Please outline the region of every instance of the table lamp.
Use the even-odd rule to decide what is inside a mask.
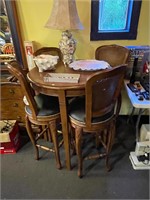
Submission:
[[[51,14],[45,26],[46,27],[52,29],[54,29],[63,30],[62,35],[62,37],[59,43],[59,47],[62,53],[63,57],[63,61],[65,65],[69,65],[74,59],[74,53],[76,49],[76,41],[73,37],[70,31],[71,30],[82,30],[83,28],[83,26],[80,21],[77,10],[75,0],[53,0],[53,6]]]

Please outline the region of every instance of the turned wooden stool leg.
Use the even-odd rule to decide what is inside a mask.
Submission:
[[[49,126],[50,124],[50,129],[51,133],[54,146],[55,152],[56,161],[56,165],[58,169],[61,169],[61,165],[59,151],[58,134],[57,136],[57,132],[56,123],[54,120],[53,122],[50,122]]]
[[[36,155],[35,159],[38,160],[39,158],[39,150],[37,146],[36,147],[36,142],[34,134],[31,126],[31,122],[29,120],[27,116],[26,117],[26,128],[31,141],[35,149]]]
[[[82,133],[82,128],[76,127],[75,130],[75,135],[76,147],[76,151],[78,159],[78,175],[81,179],[82,175],[82,164],[83,166],[82,159],[82,151],[81,147]]]
[[[107,150],[106,149],[107,153],[106,158],[106,163],[107,171],[110,171],[111,170],[111,166],[109,164],[109,155],[112,149],[112,146],[114,142],[115,134],[116,129],[115,128],[115,123],[113,122],[110,126],[108,133],[108,137]]]

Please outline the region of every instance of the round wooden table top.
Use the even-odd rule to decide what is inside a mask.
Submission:
[[[43,87],[49,89],[61,90],[77,88],[85,88],[85,84],[87,80],[95,71],[86,71],[76,70],[72,69],[67,66],[66,66],[61,62],[60,62],[56,65],[56,69],[54,70],[42,72],[39,72],[38,67],[36,67],[30,70],[27,75],[30,82],[39,87]],[[78,83],[74,83],[60,82],[54,82],[44,81],[44,77],[49,73],[63,73],[76,74],[80,74],[80,77]]]

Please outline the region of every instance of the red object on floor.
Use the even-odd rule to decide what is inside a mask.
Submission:
[[[19,127],[17,122],[16,121],[13,127],[9,133],[8,132],[8,137],[6,137],[10,140],[8,141],[7,142],[5,138],[4,142],[0,142],[0,154],[13,154],[15,153],[20,149],[21,145],[21,137],[19,133]],[[1,134],[3,134],[2,132]]]

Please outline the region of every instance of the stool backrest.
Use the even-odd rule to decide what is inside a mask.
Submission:
[[[62,60],[62,55],[60,49],[56,47],[43,47],[39,49],[34,52],[34,56],[37,56],[43,54],[48,55],[59,56],[59,60]]]
[[[105,45],[98,47],[95,52],[95,59],[99,60],[103,60],[107,62],[113,67],[124,64],[127,64],[128,62],[130,51],[126,47],[117,45]]]
[[[97,72],[88,79],[86,85],[86,126],[89,127],[91,126],[92,118],[99,117],[106,115],[106,119],[108,113],[113,111],[115,109],[115,105],[119,95],[121,91],[121,88],[123,83],[126,67],[126,65],[121,65],[108,70]]]
[[[21,86],[24,96],[26,97],[29,104],[30,110],[31,108],[33,118],[37,119],[36,118],[38,110],[37,105],[34,98],[34,91],[31,86],[29,82],[28,81],[26,73],[24,72],[20,64],[16,61],[10,61],[7,66],[8,69],[11,74],[17,78]]]

